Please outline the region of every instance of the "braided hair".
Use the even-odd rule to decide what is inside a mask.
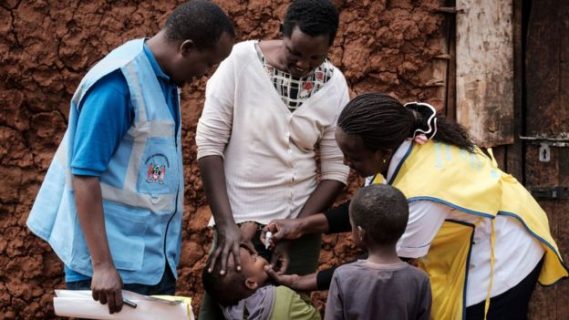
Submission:
[[[358,96],[347,104],[339,116],[338,125],[347,135],[360,136],[366,148],[373,151],[383,149],[396,149],[406,138],[414,138],[417,128],[435,126],[427,121],[436,121],[436,130],[433,133],[432,139],[437,141],[456,146],[473,153],[475,147],[465,128],[441,115],[434,117],[427,117],[424,112],[419,112],[413,107],[404,107],[398,100],[383,93],[367,93]]]
[[[335,6],[328,0],[295,0],[288,8],[282,27],[282,31],[285,36],[290,38],[293,32],[294,27],[298,26],[302,32],[312,37],[327,35],[329,36],[329,45],[332,45],[336,35],[339,23],[339,14]]]

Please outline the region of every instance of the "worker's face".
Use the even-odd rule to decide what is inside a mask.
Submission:
[[[173,70],[171,70],[173,81],[180,87],[202,77],[210,72],[222,61],[230,54],[234,43],[234,38],[225,31],[220,37],[216,45],[212,48],[199,49],[194,45],[193,41],[189,40],[182,42],[179,48],[177,57],[175,60]]]
[[[317,67],[323,63],[327,56],[330,47],[328,35],[321,35],[313,37],[302,32],[297,25],[289,37],[285,36],[283,38],[285,63],[288,73],[295,77],[304,77]]]
[[[366,148],[362,140],[359,136],[345,134],[343,130],[338,127],[335,134],[337,143],[344,155],[344,163],[357,172],[361,177],[368,177],[380,173],[385,176],[391,156],[391,152],[379,150],[377,151],[371,151]]]

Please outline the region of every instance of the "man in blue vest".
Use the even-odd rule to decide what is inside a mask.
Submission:
[[[121,288],[144,294],[174,294],[176,282],[176,267],[180,257],[181,223],[183,212],[183,179],[179,93],[179,88],[202,76],[229,55],[233,45],[235,34],[230,20],[218,6],[206,0],[194,0],[180,6],[173,11],[162,30],[149,39],[132,40],[115,49],[93,67],[82,80],[71,101],[69,126],[49,168],[27,222],[31,231],[49,243],[64,264],[66,285],[70,289],[91,289],[95,300],[108,305],[110,313],[119,312],[123,304]]]

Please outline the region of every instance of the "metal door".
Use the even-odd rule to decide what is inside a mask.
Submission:
[[[569,258],[569,180],[569,0],[549,0],[529,1],[523,3],[525,46],[525,70],[523,74],[523,120],[521,129],[524,154],[523,159],[523,174],[526,186],[534,195],[548,214],[551,229],[566,262]],[[533,296],[530,315],[532,319],[569,319],[569,281],[565,280],[549,288],[538,288]]]

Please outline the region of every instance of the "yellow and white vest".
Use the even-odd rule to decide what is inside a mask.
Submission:
[[[478,148],[474,153],[446,144],[430,141],[423,145],[411,144],[404,157],[388,182],[402,191],[410,202],[417,201],[432,201],[446,205],[465,213],[493,220],[499,214],[517,219],[535,239],[539,241],[545,251],[544,261],[539,280],[542,285],[550,285],[569,275],[555,242],[550,234],[548,220],[545,213],[529,193],[514,177],[501,171],[493,160],[486,156]],[[420,260],[420,265],[430,276],[433,296],[432,319],[462,319],[465,311],[465,296],[467,275],[472,239],[476,225],[455,221],[446,220],[432,242],[429,253]],[[494,259],[494,231],[492,230],[491,241],[493,249],[489,253],[492,267]],[[372,183],[382,183],[384,178],[378,175]],[[489,307],[489,293],[485,308]],[[493,282],[491,278],[489,291]]]

